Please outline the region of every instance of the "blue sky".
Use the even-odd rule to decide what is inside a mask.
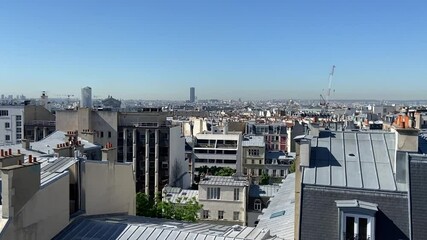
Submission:
[[[36,97],[45,89],[50,96],[79,93],[81,87],[92,86],[94,95],[102,96],[112,95],[119,98],[160,99],[185,100],[189,95],[189,87],[194,86],[199,99],[213,98],[236,99],[308,98],[317,99],[328,84],[328,75],[332,65],[337,65],[333,83],[333,99],[426,99],[427,85],[427,1],[375,0],[271,0],[265,1],[237,0],[178,0],[164,1],[48,0],[2,0],[0,6],[0,93],[19,94]]]

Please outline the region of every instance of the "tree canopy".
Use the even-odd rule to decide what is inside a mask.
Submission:
[[[186,221],[195,222],[198,220],[198,214],[203,206],[199,204],[195,197],[191,198],[184,197],[182,198],[178,198],[176,203],[173,203],[167,200],[162,202],[159,198],[155,201],[149,198],[145,193],[139,192],[136,197],[136,211],[137,215],[149,217],[155,217]]]

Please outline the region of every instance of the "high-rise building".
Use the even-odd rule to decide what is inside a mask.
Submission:
[[[195,101],[195,89],[196,88],[192,87],[190,89],[190,102],[194,103]]]
[[[92,89],[89,87],[83,87],[81,91],[81,102],[80,107],[85,108],[92,108]]]

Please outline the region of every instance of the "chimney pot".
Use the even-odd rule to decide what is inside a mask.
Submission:
[[[4,150],[2,148],[0,151],[0,156],[3,157],[4,155]]]
[[[10,147],[9,150],[8,151],[10,152],[7,154],[11,156],[12,154],[12,149]]]
[[[21,153],[20,149],[17,150],[18,155],[22,154]]]
[[[33,162],[37,162],[37,158],[35,156],[33,159]]]
[[[60,144],[57,144],[57,148],[60,148]]]
[[[29,155],[29,163],[32,163],[33,162],[33,158],[32,155]]]
[[[21,160],[18,160],[18,165],[22,165],[22,164]]]

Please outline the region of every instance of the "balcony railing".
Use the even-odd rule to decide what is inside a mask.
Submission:
[[[344,235],[344,239],[347,240],[371,240],[371,237],[369,235],[365,236],[361,236],[357,234],[349,233],[344,232],[343,235]]]

